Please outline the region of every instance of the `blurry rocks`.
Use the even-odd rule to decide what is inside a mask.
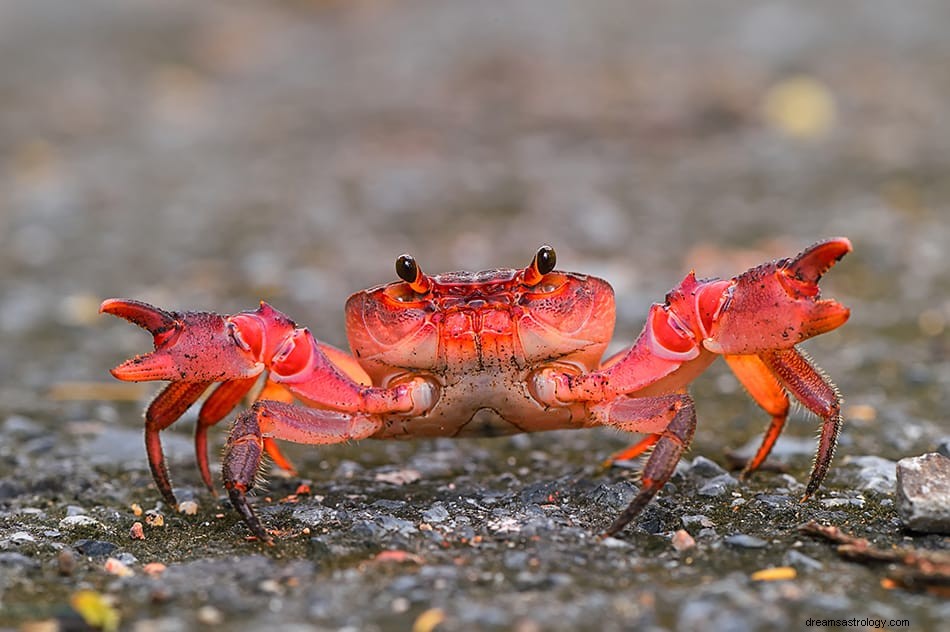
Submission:
[[[940,533],[950,533],[950,458],[938,453],[931,453],[920,456],[902,459],[897,464],[897,489],[898,511],[901,519],[905,526],[916,531]]]
[[[896,479],[896,465],[894,461],[875,456],[869,455],[865,456],[847,457],[843,463],[844,475],[850,484],[859,489],[884,494],[889,494],[893,492]]]

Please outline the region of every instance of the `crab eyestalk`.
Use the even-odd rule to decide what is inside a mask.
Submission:
[[[428,276],[424,274],[413,257],[408,254],[403,254],[397,258],[395,267],[398,276],[409,285],[412,290],[418,294],[426,294],[431,287],[431,281]]]
[[[556,254],[554,249],[550,245],[544,244],[537,252],[529,265],[523,270],[523,284],[528,287],[533,287],[539,284],[543,279],[545,275],[553,271],[556,265]]]

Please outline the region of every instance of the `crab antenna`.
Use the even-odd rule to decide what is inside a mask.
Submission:
[[[418,294],[424,294],[428,292],[431,286],[430,278],[424,274],[412,256],[408,254],[404,254],[397,257],[395,266],[397,274],[401,279],[409,284],[411,289]]]
[[[556,254],[553,248],[546,244],[540,247],[528,267],[525,268],[523,275],[523,283],[530,288],[540,283],[544,276],[552,271],[556,265]]]

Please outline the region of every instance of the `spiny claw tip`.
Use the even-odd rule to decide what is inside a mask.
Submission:
[[[147,330],[154,334],[160,331],[170,329],[175,323],[174,315],[161,309],[144,302],[128,299],[120,299],[112,298],[102,302],[99,309],[99,313],[107,313],[122,318]]]

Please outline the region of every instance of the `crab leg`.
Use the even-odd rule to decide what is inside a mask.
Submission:
[[[822,419],[822,425],[819,442],[812,471],[802,501],[806,500],[817,491],[829,468],[835,449],[843,421],[841,414],[841,396],[838,390],[806,356],[793,347],[787,350],[768,352],[761,355],[762,360],[784,385],[803,405]]]
[[[614,535],[624,528],[656,495],[671,477],[682,454],[690,445],[696,426],[696,415],[692,399],[684,393],[654,397],[638,398],[623,396],[612,402],[596,406],[593,413],[603,424],[627,431],[643,431],[655,433],[655,446],[643,470],[640,489],[637,495],[605,532],[605,536]]]
[[[223,463],[224,484],[232,503],[254,535],[264,542],[271,544],[273,539],[266,531],[247,501],[246,492],[253,488],[260,466],[266,439],[271,438],[310,444],[330,444],[367,438],[381,428],[382,422],[379,416],[347,413],[322,409],[305,408],[282,402],[261,399],[237,418],[226,445]]]
[[[160,432],[176,421],[202,394],[210,386],[211,382],[172,382],[155,397],[146,411],[145,440],[149,463],[156,485],[165,501],[173,507],[177,506],[177,501],[173,493],[166,465],[160,437]]]
[[[738,379],[758,405],[773,418],[756,453],[747,463],[740,476],[744,478],[759,468],[768,456],[781,433],[787,420],[789,409],[789,400],[785,391],[772,372],[757,355],[726,355],[724,359]]]
[[[215,489],[213,484],[208,461],[208,444],[207,435],[209,428],[216,424],[229,414],[238,403],[243,399],[258,380],[257,376],[250,378],[230,380],[219,385],[205,401],[200,410],[194,436],[196,461],[203,481],[211,493],[215,495]]]

